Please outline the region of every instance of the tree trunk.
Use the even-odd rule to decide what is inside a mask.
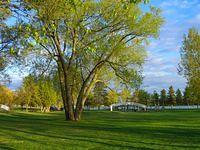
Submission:
[[[83,107],[81,106],[76,110],[74,116],[75,114],[75,120],[78,121],[81,119],[81,115],[83,111]]]
[[[81,115],[83,111],[84,103],[84,98],[85,97],[82,96],[78,97],[77,102],[77,103],[74,115],[76,121],[80,120],[81,119]]]
[[[74,110],[72,101],[72,97],[70,95],[69,91],[63,90],[61,92],[63,96],[62,97],[64,108],[65,114],[65,118],[67,121],[71,121],[75,120],[74,115]]]
[[[63,57],[60,58],[61,62],[57,62],[58,67],[59,79],[61,91],[62,98],[65,112],[65,119],[68,120],[75,120],[74,117],[74,112],[72,100],[72,96],[69,94],[71,94],[70,89],[68,85],[67,76],[66,68],[65,67],[64,62],[61,58]]]

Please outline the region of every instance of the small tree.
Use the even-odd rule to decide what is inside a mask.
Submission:
[[[23,108],[24,104],[26,107],[26,111],[28,111],[28,108],[32,106],[36,107],[40,107],[43,112],[49,111],[50,106],[52,105],[56,105],[60,98],[60,97],[55,89],[51,80],[43,77],[39,78],[35,77],[37,76],[30,75],[26,77],[25,77],[23,81],[22,87],[16,92],[17,98],[16,96],[17,104],[20,104]]]
[[[53,87],[52,83],[49,81],[39,81],[38,85],[39,89],[39,91],[40,103],[42,107],[42,111],[44,112],[48,112],[50,108],[51,105],[55,105],[56,104],[58,99],[59,99],[57,94],[54,88]]]
[[[160,99],[161,103],[162,101],[162,105],[164,108],[167,98],[166,90],[164,89],[161,90]]]
[[[191,96],[191,92],[189,87],[186,87],[183,95],[183,100],[184,104],[189,105],[190,103]]]
[[[177,89],[176,94],[176,100],[177,104],[182,105],[183,103],[183,98],[182,93],[180,89]]]
[[[131,93],[127,88],[123,88],[121,92],[120,93],[121,98],[123,102],[129,101],[127,100],[131,97]]]
[[[144,104],[148,106],[149,105],[150,95],[147,91],[143,90],[139,90],[138,99],[139,99],[139,103],[140,103]]]
[[[107,98],[104,104],[106,106],[111,106],[109,105],[113,104],[117,103],[119,98],[119,94],[115,91],[111,90],[109,90],[107,94]]]
[[[38,101],[38,87],[36,87],[36,85],[34,81],[34,77],[31,75],[28,76],[23,79],[23,84],[20,91],[21,91],[21,94],[24,94],[22,98],[24,99],[24,102],[26,106],[26,111],[28,111],[29,107],[32,106],[36,105]]]
[[[176,99],[175,92],[172,85],[171,87],[170,85],[168,93],[168,100],[169,104],[174,105],[176,104]]]
[[[12,108],[13,102],[14,94],[11,90],[6,87],[2,85],[0,85],[0,104],[4,104],[10,106],[8,107]]]
[[[152,99],[154,102],[155,107],[156,105],[159,106],[160,105],[159,102],[159,95],[156,90],[155,92],[154,90],[152,98],[154,99]]]
[[[21,88],[17,90],[15,94],[15,103],[16,105],[20,105],[22,110],[23,110],[24,106],[26,106],[26,94],[24,88]]]

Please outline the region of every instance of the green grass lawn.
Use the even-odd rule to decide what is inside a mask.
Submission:
[[[66,122],[64,119],[64,113],[60,112],[44,114],[40,113],[28,113],[22,112],[0,113],[0,149],[5,149],[12,150],[16,149],[23,150],[41,150],[50,149],[54,150],[59,149],[63,150],[74,149],[87,149],[94,150],[101,149],[105,150],[118,149],[157,149],[161,150],[168,149],[192,149],[190,150],[200,149],[200,111],[190,111],[158,112],[96,112],[93,111],[89,112],[85,112],[83,116],[83,120],[79,122]]]

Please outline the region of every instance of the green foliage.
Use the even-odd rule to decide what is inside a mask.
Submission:
[[[176,104],[176,99],[175,92],[172,85],[171,87],[170,85],[168,93],[168,100],[169,104],[174,105]]]
[[[166,90],[164,89],[162,89],[160,95],[160,100],[162,104],[162,106],[166,106],[165,105],[167,101],[167,97]]]
[[[110,90],[107,92],[107,97],[105,102],[104,103],[105,106],[110,106],[112,104],[118,103],[119,99],[119,95],[116,91]]]
[[[160,105],[159,97],[159,93],[158,95],[157,91],[154,91],[152,97],[152,98],[154,105]]]
[[[0,83],[5,82],[9,81],[8,80],[8,76],[5,72],[6,67],[8,66],[8,62],[10,62],[8,58],[7,57],[6,52],[4,52],[2,47],[6,46],[5,45],[3,42],[3,37],[2,33],[4,29],[5,25],[6,27],[5,23],[6,19],[10,16],[11,13],[9,7],[9,0],[2,0],[4,1],[0,1]]]
[[[148,106],[150,101],[150,95],[147,91],[143,90],[139,90],[138,99],[139,99],[139,103],[140,103],[144,104]]]
[[[59,98],[57,93],[54,88],[54,87],[51,81],[46,80],[43,78],[44,79],[40,79],[37,84],[38,84],[40,101],[39,104],[40,102],[41,106],[48,108],[52,105],[56,105],[56,103]]]
[[[120,96],[122,101],[125,102],[129,100],[131,96],[131,91],[129,89],[125,88],[124,87],[120,93]]]
[[[49,111],[49,107],[52,105],[56,105],[58,100],[59,100],[59,97],[53,85],[52,81],[45,79],[47,78],[41,77],[38,79],[35,77],[31,75],[28,76],[24,78],[22,87],[17,91],[16,102],[16,103],[21,105],[22,107],[25,105],[28,112],[28,107],[40,107],[42,111]]]
[[[101,82],[100,84],[96,84],[95,88],[94,89],[94,94],[92,93],[90,93],[85,103],[86,106],[90,106],[94,107],[103,105],[106,106],[111,106],[109,105],[114,104],[118,102],[119,98],[119,94],[113,90],[109,90],[104,87],[104,84],[101,88]]]
[[[10,4],[9,0],[3,0],[1,1],[0,2],[0,26],[1,28],[4,24],[3,21],[5,21],[10,14],[11,13],[9,9],[9,2]]]
[[[186,87],[184,92],[183,97],[184,104],[189,105],[191,100],[191,94],[192,96],[191,91],[192,90],[188,87]]]
[[[193,28],[191,29],[189,29],[189,31],[188,35],[185,35],[184,38],[183,45],[180,52],[181,54],[181,59],[180,66],[179,70],[182,75],[187,79],[188,83],[188,87],[190,88],[191,92],[191,97],[194,102],[199,103],[200,97],[200,75],[200,35],[197,29]]]
[[[5,68],[7,64],[7,62],[5,58],[6,57],[1,57],[0,55],[0,72],[2,72]]]
[[[150,0],[130,0],[131,3],[139,3],[140,2],[149,3]]]
[[[1,85],[0,86],[0,104],[8,105],[11,109],[12,108],[14,101],[14,95],[13,91],[12,91],[5,86]]]
[[[77,105],[75,111],[82,111],[86,99],[93,88],[98,78],[108,79],[109,74],[105,74],[105,70],[111,72],[115,77],[108,81],[107,85],[111,85],[114,80],[119,82],[122,87],[126,86],[130,89],[138,88],[142,82],[142,66],[146,57],[145,47],[149,38],[154,38],[158,37],[159,29],[163,22],[159,9],[152,7],[147,11],[143,12],[139,4],[141,1],[129,1],[103,0],[99,1],[93,0],[88,1],[76,0],[71,1],[61,0],[51,1],[53,0],[41,0],[37,1],[29,0],[20,0],[15,3],[17,10],[13,12],[18,17],[16,22],[6,28],[4,32],[5,41],[12,39],[8,47],[3,48],[8,51],[12,48],[11,54],[15,56],[22,64],[26,63],[35,69],[49,70],[53,68],[57,68],[59,75],[60,90],[62,93],[63,100],[66,104],[66,110],[70,111],[68,113],[72,120],[74,119],[74,105]],[[23,58],[27,59],[25,62]]]
[[[182,93],[180,89],[177,89],[176,94],[176,100],[177,104],[181,105],[182,103],[183,105],[183,98]]]
[[[87,98],[85,102],[85,106],[90,107],[91,106],[95,106],[95,105],[94,101],[95,103],[94,99],[94,95],[91,93],[90,93]]]
[[[27,7],[33,10],[38,10],[38,13],[33,15],[38,16],[38,20],[32,20],[29,25],[21,19],[22,23],[16,26],[16,31],[20,35],[20,39],[22,41],[24,49],[23,54],[28,54],[24,51],[31,51],[40,47],[43,49],[43,45],[51,51],[51,36],[56,29],[62,41],[66,41],[68,46],[72,48],[72,43],[73,39],[70,35],[72,30],[76,30],[77,34],[76,36],[82,38],[82,41],[77,41],[76,50],[77,56],[83,58],[82,64],[85,64],[86,68],[89,64],[96,64],[98,59],[97,55],[106,54],[110,55],[114,47],[115,51],[116,51],[111,60],[110,67],[122,81],[133,86],[136,86],[137,82],[141,82],[140,72],[137,70],[143,62],[146,55],[144,50],[142,50],[143,41],[148,37],[158,35],[158,29],[162,23],[162,19],[159,13],[153,10],[145,14],[143,14],[137,5],[131,3],[127,9],[124,9],[119,2],[113,1],[102,1],[98,2],[94,1],[90,1],[82,2],[78,0],[72,2],[63,0],[60,0],[54,3],[50,0],[44,1],[31,1],[27,0],[24,4],[26,13],[30,13],[27,8]],[[124,41],[119,46],[114,43],[124,37]],[[89,15],[92,21],[86,20]],[[124,43],[124,42],[130,40],[128,45]],[[130,1],[135,3],[142,2],[140,1]],[[99,14],[99,16],[95,16],[94,13]],[[125,34],[120,34],[122,30]],[[65,60],[69,60],[67,55]],[[42,26],[38,25],[41,21]],[[67,23],[63,25],[63,21]],[[137,36],[134,38],[131,36]],[[131,65],[136,67],[130,67]],[[131,35],[126,37],[128,34]],[[145,24],[149,27],[143,25]],[[16,52],[17,48],[15,48]],[[121,17],[126,16],[128,17]]]

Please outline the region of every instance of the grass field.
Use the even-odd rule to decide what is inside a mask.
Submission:
[[[192,149],[190,150],[200,149],[200,111],[177,111],[171,112],[166,112],[111,112],[85,112],[83,116],[83,120],[79,122],[68,122],[64,121],[64,116],[63,112],[50,113],[46,114],[38,113],[25,113],[20,112],[4,113],[0,113],[0,149],[5,149],[12,150],[16,149],[21,150],[43,150],[50,149],[54,150],[58,149],[62,150],[75,149],[85,149],[96,150],[101,149],[105,150],[118,149],[118,150],[125,149],[157,149],[161,150],[168,149]]]

